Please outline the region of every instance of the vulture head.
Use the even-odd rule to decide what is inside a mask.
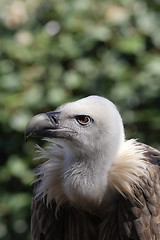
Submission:
[[[130,182],[135,180],[144,166],[144,161],[136,161],[136,155],[138,160],[142,158],[143,151],[139,151],[137,146],[134,140],[125,142],[125,137],[123,125],[121,117],[116,107],[112,102],[105,98],[97,96],[90,96],[80,100],[62,105],[54,111],[39,114],[33,117],[27,125],[25,135],[27,139],[29,136],[35,137],[44,138],[52,144],[47,149],[38,148],[39,155],[38,159],[45,159],[46,161],[38,168],[37,173],[38,178],[41,182],[36,190],[36,196],[42,198],[47,197],[48,204],[53,198],[59,204],[68,200],[73,203],[83,207],[90,205],[100,204],[106,193],[110,193],[106,189],[114,188],[121,192],[130,191]],[[126,153],[126,162],[122,164],[121,159]],[[127,175],[123,177],[123,172],[129,169]],[[132,149],[127,156],[127,150]],[[140,170],[135,173],[136,168]],[[132,161],[134,155],[134,162]]]

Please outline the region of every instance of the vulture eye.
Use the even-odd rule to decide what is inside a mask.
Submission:
[[[83,125],[87,125],[91,122],[91,118],[89,116],[83,115],[78,115],[77,117],[76,115],[76,120],[77,120],[79,124]]]

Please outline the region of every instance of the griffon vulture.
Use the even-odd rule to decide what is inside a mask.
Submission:
[[[37,146],[38,155],[37,159],[43,161],[37,169],[36,173],[35,188],[32,206],[31,232],[32,240],[127,240],[131,239],[136,240],[160,240],[160,152],[154,148],[138,142],[133,139],[126,141],[121,116],[113,103],[105,98],[97,96],[90,96],[74,102],[65,104],[61,106],[54,111],[39,114],[33,117],[27,125],[25,135],[27,139],[29,136],[43,138],[49,142],[49,146],[44,148]]]

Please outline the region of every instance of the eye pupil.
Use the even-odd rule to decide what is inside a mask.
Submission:
[[[82,123],[87,123],[88,122],[88,118],[84,116],[82,116],[80,120]]]

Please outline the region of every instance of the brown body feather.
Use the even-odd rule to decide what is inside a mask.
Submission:
[[[67,201],[60,206],[56,215],[56,211],[57,205],[54,199],[47,205],[44,196],[42,199],[37,195],[33,198],[32,209],[32,215],[31,228],[32,240],[113,240],[160,240],[160,151],[143,144],[139,144],[145,151],[144,156],[147,166],[143,173],[142,168],[138,182],[134,183],[129,187],[132,189],[132,194],[130,194],[130,189],[125,191],[119,185],[114,192],[114,197],[109,201],[104,201],[92,212],[84,211],[76,207],[68,201]]]

